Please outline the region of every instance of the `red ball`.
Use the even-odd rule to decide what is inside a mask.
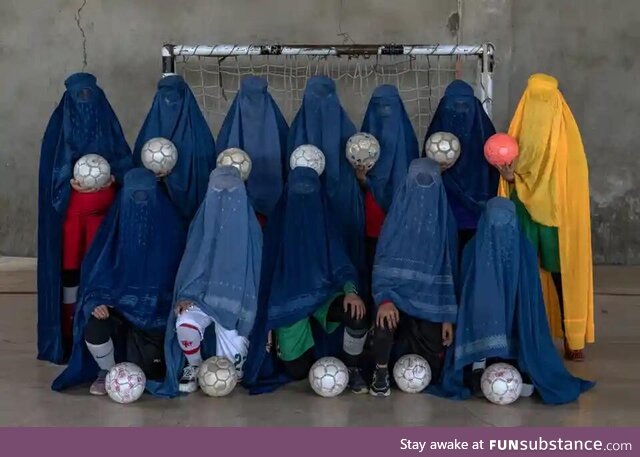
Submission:
[[[519,150],[517,141],[509,135],[505,133],[496,133],[487,140],[484,146],[484,153],[485,157],[489,163],[495,166],[500,166],[509,164],[518,157]]]

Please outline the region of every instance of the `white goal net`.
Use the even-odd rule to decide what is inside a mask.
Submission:
[[[180,73],[190,85],[213,132],[217,133],[238,90],[241,78],[246,75],[258,75],[267,79],[270,92],[290,123],[300,106],[307,80],[313,75],[326,75],[335,80],[340,100],[357,127],[361,124],[371,93],[379,84],[392,84],[398,88],[419,139],[423,137],[447,85],[456,78],[465,80],[474,86],[476,94],[491,116],[492,93],[493,45],[317,45],[312,46],[266,45],[220,45],[206,46],[164,45],[163,50],[163,73]]]

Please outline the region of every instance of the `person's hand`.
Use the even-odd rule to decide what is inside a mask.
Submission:
[[[169,175],[169,172],[157,172],[159,173],[155,173],[155,175],[157,179],[161,179]]]
[[[450,166],[449,164],[445,162],[446,163],[439,163],[440,168],[440,172],[441,174],[449,168],[450,168]]]
[[[365,316],[366,312],[366,308],[364,303],[358,295],[354,293],[349,293],[344,296],[343,303],[343,307],[345,314],[350,314],[353,319],[360,320]]]
[[[74,178],[73,177],[70,181],[71,187],[76,191],[80,193],[93,193],[98,191],[100,189],[96,188],[86,188],[82,187],[78,181]]]
[[[501,165],[496,167],[499,171],[502,177],[508,182],[512,183],[515,179],[515,171],[517,160],[513,160],[510,164]]]
[[[97,305],[92,312],[92,316],[100,320],[104,320],[109,318],[109,310],[107,306],[105,305]]]
[[[379,306],[378,311],[376,318],[376,323],[377,327],[383,328],[386,326],[389,330],[393,330],[397,327],[399,320],[399,312],[396,306],[391,302],[385,302]]]
[[[365,184],[366,182],[366,176],[368,171],[366,167],[362,165],[358,166],[356,166],[355,169],[356,176],[358,180],[361,184]]]
[[[177,303],[177,304],[174,311],[175,311],[176,316],[178,316],[188,309],[192,306],[193,306],[193,302],[188,300],[182,300]]]
[[[453,327],[452,323],[447,322],[442,324],[442,340],[443,346],[448,347],[452,344],[453,340]]]
[[[111,174],[109,181],[102,186],[101,189],[105,189],[111,186],[115,183],[115,177],[112,175]]]

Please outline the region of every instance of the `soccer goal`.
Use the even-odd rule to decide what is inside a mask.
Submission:
[[[473,85],[477,96],[490,116],[492,107],[494,48],[491,43],[477,45],[405,45],[401,44],[383,45],[364,44],[354,45],[179,45],[165,44],[162,49],[163,74],[180,73],[190,85],[214,133],[217,133],[244,75],[264,76],[268,81],[269,89],[288,121],[292,120],[300,105],[308,78],[315,75],[327,75],[335,80],[341,101],[354,123],[359,126],[364,115],[371,93],[379,84],[393,84],[398,88],[419,139],[423,137],[447,85],[455,79],[462,79]]]

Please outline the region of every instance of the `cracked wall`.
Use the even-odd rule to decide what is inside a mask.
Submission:
[[[242,42],[340,43],[347,39],[357,42],[451,43],[492,41],[498,49],[495,78],[494,115],[498,129],[505,127],[528,74],[542,69],[558,76],[583,131],[592,171],[594,254],[599,262],[640,263],[640,224],[635,216],[640,199],[635,181],[638,169],[632,153],[634,144],[633,130],[638,123],[637,91],[619,89],[633,87],[632,74],[638,70],[633,53],[640,7],[632,0],[617,0],[615,9],[605,0],[564,0],[561,7],[551,0],[463,0],[462,15],[458,17],[458,0],[272,0],[266,3],[255,0],[193,0],[178,4],[172,0],[42,0],[27,2],[8,0],[0,2],[0,62],[2,66],[0,104],[0,255],[31,255],[35,254],[37,195],[37,171],[40,143],[46,122],[60,98],[66,75],[83,69],[96,74],[121,121],[129,142],[133,142],[150,104],[160,72],[160,46],[163,42],[186,43]],[[597,17],[598,26],[586,17]]]

